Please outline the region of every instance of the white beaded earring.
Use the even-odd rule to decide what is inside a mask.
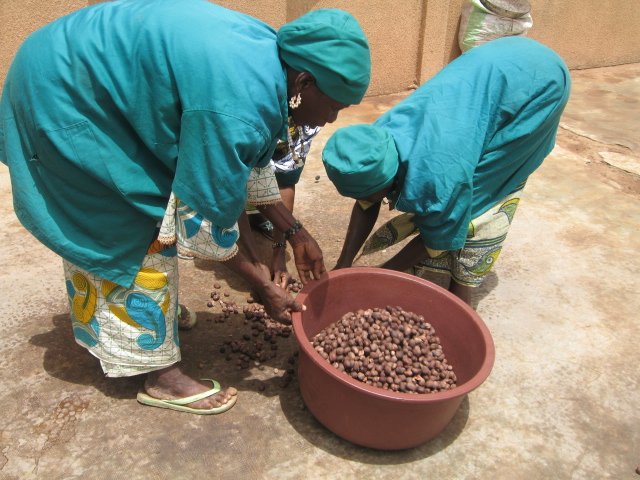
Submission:
[[[299,92],[297,95],[290,98],[288,102],[289,106],[292,110],[297,108],[301,105],[302,101],[301,95]]]

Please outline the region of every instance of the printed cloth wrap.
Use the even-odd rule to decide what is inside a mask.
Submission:
[[[247,200],[244,211],[248,214],[258,214],[257,205],[266,205],[276,203],[281,200],[278,184],[273,172],[271,166],[263,168],[255,167],[250,174],[248,182],[248,193]]]
[[[296,126],[290,118],[289,124],[287,141],[280,141],[277,146],[270,163],[270,166],[274,172],[279,185],[284,187],[296,185],[298,183],[314,138],[320,131],[322,127]]]
[[[237,243],[239,236],[239,229],[237,223],[231,228],[217,226],[184,203],[172,193],[170,197],[160,229],[158,239],[161,243],[169,245],[176,243],[180,254],[211,260],[222,261],[228,260],[237,254],[238,250]],[[256,167],[251,170],[247,184],[247,203],[254,206],[259,205],[272,204],[281,200],[277,182],[271,167],[267,166],[262,168]]]
[[[247,184],[247,204],[251,206],[274,204],[281,201],[281,197],[275,175],[271,167],[269,166],[263,168],[257,167],[253,168],[249,176]]]
[[[63,259],[64,274],[70,305],[73,334],[77,343],[86,348],[99,359],[103,370],[108,377],[122,377],[146,373],[172,365],[181,359],[178,334],[178,272],[175,246],[166,246],[153,242],[131,287],[123,287],[89,272]]]
[[[498,258],[524,189],[524,183],[491,208],[470,222],[465,243],[462,249],[452,251],[434,250],[427,247],[428,258],[412,267],[412,273],[417,276],[427,276],[429,272],[447,273],[459,284],[474,287],[480,286],[485,276],[492,268]],[[362,255],[367,255],[382,250],[400,242],[410,236],[419,232],[412,220],[415,214],[403,213],[388,221],[369,237],[363,246]],[[364,202],[363,209],[368,206]]]
[[[256,205],[274,203],[280,200],[278,188],[295,186],[299,181],[313,140],[320,131],[322,127],[296,126],[290,117],[286,140],[279,141],[268,168],[274,173],[274,177],[270,178],[267,172],[255,166],[249,177],[248,192],[248,199],[245,211],[250,214],[257,213]],[[260,191],[261,196],[256,197]]]
[[[237,223],[231,228],[224,228],[216,225],[182,202],[172,193],[159,229],[157,240],[151,244],[133,284],[128,288],[93,274],[63,259],[65,278],[70,304],[73,333],[76,341],[99,359],[103,370],[108,377],[132,376],[163,368],[180,361],[178,330],[178,282],[177,251],[199,258],[220,261],[228,260],[237,254],[239,233]],[[281,197],[271,167],[253,169],[248,185],[248,200],[257,204],[278,202]]]
[[[180,200],[172,192],[158,235],[158,241],[166,245],[177,244],[178,251],[182,254],[209,260],[227,261],[238,253],[237,241],[240,233],[237,224],[230,228],[226,228],[215,225]]]

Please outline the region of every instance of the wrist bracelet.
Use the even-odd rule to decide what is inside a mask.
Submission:
[[[286,243],[282,242],[274,242],[272,245],[273,250],[274,249],[279,248],[286,248]]]
[[[296,220],[293,225],[293,226],[286,230],[284,235],[287,240],[300,231],[303,227],[301,223]]]

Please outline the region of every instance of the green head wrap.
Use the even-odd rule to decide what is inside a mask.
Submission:
[[[395,178],[399,165],[399,159],[394,140],[386,129],[364,124],[351,126],[339,129],[330,137],[322,153],[323,161],[328,177],[334,184],[341,195],[358,199],[364,198],[389,186]]]
[[[314,76],[318,87],[324,94],[341,103],[349,105],[361,103],[370,81],[370,55],[368,42],[366,36],[353,16],[347,12],[336,9],[319,9],[310,12],[282,26],[277,33],[277,42],[282,58],[287,65],[301,72],[308,72]]]

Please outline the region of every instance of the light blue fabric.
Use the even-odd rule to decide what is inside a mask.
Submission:
[[[67,260],[95,274],[125,286],[130,285],[152,239],[157,222],[162,219],[172,189],[186,203],[220,227],[231,227],[242,211],[246,200],[246,183],[252,166],[267,166],[278,140],[287,137],[286,75],[278,55],[275,30],[254,18],[199,0],[130,0],[100,3],[75,12],[36,31],[22,44],[7,76],[0,108],[1,117],[0,158],[9,165],[13,189],[15,210],[23,225],[45,244]]]
[[[484,212],[524,181],[553,149],[560,116],[569,97],[570,79],[568,69],[560,57],[550,49],[531,39],[520,37],[508,37],[495,40],[470,50],[455,60],[403,101],[381,116],[373,125],[386,129],[395,141],[400,161],[396,206],[398,210],[418,214],[414,219],[427,246],[439,250],[456,250],[464,245],[469,221]]]

